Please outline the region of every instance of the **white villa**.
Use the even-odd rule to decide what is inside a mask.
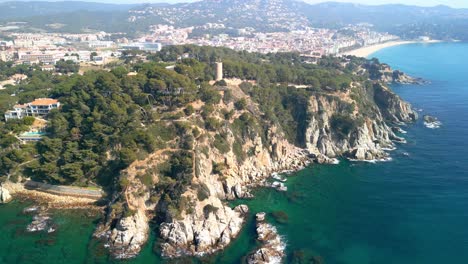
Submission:
[[[32,102],[20,105],[20,104],[14,106],[12,110],[7,111],[4,116],[6,121],[13,119],[21,119],[26,116],[32,116],[36,117],[37,116],[42,117],[47,115],[52,109],[56,109],[60,107],[60,102],[57,100],[49,98],[38,98]]]

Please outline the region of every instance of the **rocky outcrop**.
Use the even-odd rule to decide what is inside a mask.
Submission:
[[[146,207],[140,206],[133,211],[133,208],[128,208],[126,213],[119,213],[120,209],[114,208],[110,205],[110,209],[106,216],[107,219],[102,223],[98,227],[94,234],[95,237],[101,239],[109,250],[110,254],[116,259],[128,259],[136,257],[139,254],[146,243],[150,232],[149,221],[150,220],[146,214]],[[118,202],[113,202],[114,207],[118,207],[123,206]]]
[[[417,78],[410,76],[403,72],[399,70],[394,70],[387,64],[371,64],[366,66],[371,70],[374,70],[378,69],[379,74],[373,74],[381,77],[377,79],[381,82],[389,84],[415,84],[419,85],[427,83],[428,82],[421,78]]]
[[[215,105],[210,114],[211,118],[223,124],[218,130],[208,129],[203,123],[204,117],[200,116],[195,122],[188,122],[187,127],[195,128],[200,136],[194,140],[190,150],[183,149],[191,154],[192,168],[189,181],[175,197],[166,198],[164,193],[157,192],[150,183],[142,184],[141,177],[149,174],[153,176],[152,184],[157,185],[159,180],[165,179],[153,174],[157,170],[157,164],[165,160],[163,153],[181,150],[172,148],[157,151],[144,160],[135,162],[124,172],[126,184],[110,205],[110,211],[105,222],[95,235],[104,238],[113,256],[117,258],[128,258],[136,256],[146,242],[149,231],[149,219],[156,219],[160,224],[161,252],[164,257],[199,256],[214,253],[225,248],[241,231],[248,209],[243,205],[232,208],[226,204],[226,200],[251,198],[250,189],[255,186],[266,186],[266,180],[272,173],[288,170],[297,170],[307,166],[312,159],[321,163],[336,163],[339,156],[359,160],[379,160],[388,158],[386,151],[395,147],[395,143],[405,141],[394,133],[396,126],[415,120],[417,116],[410,106],[386,87],[377,83],[366,87],[354,83],[349,90],[326,93],[317,93],[310,96],[307,107],[308,116],[303,138],[304,146],[296,146],[288,141],[280,127],[268,120],[263,120],[261,111],[241,90],[233,90],[232,95],[245,97],[248,105],[244,110],[236,110],[233,103]],[[262,247],[249,256],[249,263],[279,263],[283,256],[284,246],[274,227],[259,218],[257,228]],[[243,115],[245,123],[234,123]],[[286,190],[284,186],[278,185],[277,189]],[[232,117],[227,119],[224,113],[229,113]],[[129,217],[127,212],[134,212]]]
[[[27,227],[27,231],[30,232],[37,232],[44,231],[48,233],[52,233],[56,231],[56,227],[52,220],[52,219],[48,213],[44,212],[40,212],[40,213],[34,216],[33,215],[33,220]]]
[[[410,104],[404,101],[397,95],[387,87],[380,84],[374,84],[374,101],[383,117],[385,121],[398,124],[413,122],[418,118],[417,112],[413,110]]]
[[[248,209],[244,205],[232,209],[224,204],[223,200],[227,200],[251,197],[249,190],[250,186],[264,185],[264,181],[274,172],[302,168],[308,164],[309,160],[307,152],[288,143],[281,134],[276,127],[271,127],[267,133],[267,145],[257,136],[247,140],[244,144],[244,148],[253,150],[252,156],[247,158],[243,161],[239,161],[233,152],[222,154],[215,149],[210,149],[210,155],[199,153],[196,166],[198,171],[196,182],[204,183],[209,188],[211,195],[207,200],[197,202],[193,213],[185,215],[182,220],[176,219],[162,224],[160,230],[160,236],[165,242],[162,247],[162,254],[167,257],[176,257],[186,255],[198,256],[213,253],[226,247],[233,238],[237,236],[241,229]],[[214,163],[222,163],[226,168],[221,175],[212,173]],[[227,131],[229,135],[227,140],[232,143],[235,139],[231,131]],[[211,208],[207,214],[207,208]]]
[[[428,128],[434,129],[439,128],[442,124],[438,119],[438,118],[428,115],[425,115],[423,119],[424,119],[424,125]]]
[[[148,220],[144,212],[138,211],[134,215],[122,218],[118,221],[114,229],[112,229],[108,235],[112,245],[109,246],[111,250],[111,254],[117,259],[124,259],[131,258],[137,256],[146,242],[149,234],[149,227]]]
[[[277,264],[282,263],[282,259],[285,255],[284,251],[285,249],[285,245],[278,233],[275,227],[265,222],[265,213],[258,213],[256,216],[256,230],[258,237],[257,239],[261,244],[260,248],[255,251],[248,256],[247,261],[248,264]]]
[[[240,231],[245,220],[245,217],[248,211],[248,207],[244,205],[240,205],[232,209],[218,202],[218,207],[209,204],[205,205],[201,211],[203,215],[199,215],[200,210],[195,210],[195,214],[189,215],[182,221],[176,221],[168,223],[163,223],[160,228],[160,235],[166,241],[162,246],[163,256],[170,257],[177,257],[185,255],[196,255],[200,256],[206,254],[210,254],[227,246],[237,235]],[[207,206],[212,209],[207,211]]]
[[[0,204],[3,203],[7,203],[11,201],[12,200],[12,196],[10,194],[9,190],[1,185],[0,186]]]
[[[31,206],[24,209],[23,208],[23,213],[26,214],[34,214],[32,221],[25,229],[29,232],[43,232],[52,233],[56,231],[57,227],[49,213],[47,212],[46,208],[37,206]]]
[[[384,71],[381,80],[382,81],[386,83],[407,84],[424,84],[427,82],[421,78],[418,78],[412,77],[398,70],[391,70],[390,68],[386,71]]]
[[[319,157],[319,161],[329,163],[329,158],[343,156],[358,160],[380,160],[389,158],[385,150],[394,149],[394,142],[405,143],[404,139],[395,134],[389,124],[401,124],[414,121],[417,117],[417,113],[412,110],[410,105],[402,100],[388,88],[376,83],[373,88],[373,97],[360,98],[360,103],[347,94],[341,94],[337,96],[321,95],[311,96],[309,103],[310,120],[305,133],[307,150]],[[366,107],[372,111],[367,113],[358,107]],[[354,112],[349,110],[350,105],[354,106]],[[354,89],[362,89],[360,86]]]

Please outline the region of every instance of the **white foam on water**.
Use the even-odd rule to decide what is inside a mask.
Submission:
[[[440,121],[436,121],[434,122],[424,122],[424,125],[428,128],[433,129],[437,129],[441,127],[442,123]]]

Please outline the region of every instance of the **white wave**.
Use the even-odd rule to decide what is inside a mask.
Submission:
[[[388,147],[386,148],[382,148],[382,150],[387,151],[393,151],[397,149],[396,147]]]
[[[437,129],[441,127],[442,123],[439,121],[435,121],[433,122],[424,122],[424,125],[428,128],[433,129]]]
[[[350,159],[349,160],[353,162],[363,162],[372,163],[374,164],[378,162],[389,162],[393,160],[391,157],[387,157],[385,158],[378,159],[366,160]]]
[[[286,182],[287,180],[287,178],[286,177],[281,175],[278,173],[272,173],[271,178],[272,178],[281,182]]]

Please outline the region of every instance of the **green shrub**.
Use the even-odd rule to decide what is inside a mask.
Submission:
[[[233,117],[235,112],[234,111],[234,110],[229,111],[225,110],[223,113],[225,120],[229,120],[233,118],[231,117]]]
[[[212,173],[215,174],[220,174],[224,171],[226,167],[224,163],[213,163],[212,168],[213,166],[212,171]]]
[[[241,99],[236,102],[235,101],[235,106],[237,110],[245,110],[247,106],[247,102],[245,98],[243,98]]]
[[[217,81],[213,84],[216,86],[220,86],[225,87],[227,86],[227,83],[224,79],[222,80]]]
[[[204,119],[206,119],[214,112],[214,108],[213,105],[204,105],[201,110],[202,110],[201,115]]]
[[[205,87],[201,89],[200,90],[200,99],[207,104],[211,105],[213,104],[217,104],[220,102],[221,98],[221,96],[219,92],[214,89],[210,87]]]
[[[242,82],[239,86],[242,91],[247,94],[250,94],[248,93],[252,90],[253,86],[251,83],[247,82]]]
[[[331,118],[330,124],[332,129],[336,132],[337,132],[339,136],[343,138],[346,137],[359,126],[359,121],[354,119],[349,116],[341,114],[334,114]]]
[[[230,145],[226,138],[227,135],[223,134],[224,135],[216,134],[215,137],[214,143],[213,143],[215,148],[216,148],[223,154],[225,154],[229,152],[230,150]]]
[[[226,90],[225,92],[224,90],[223,102],[227,104],[231,102],[233,98],[232,91],[230,90]]]
[[[192,105],[188,105],[184,110],[185,115],[188,116],[192,115],[195,111],[194,107]]]
[[[122,190],[127,188],[130,184],[130,182],[126,176],[122,176],[121,178],[120,176],[119,183],[119,184]]]
[[[146,187],[151,188],[152,188],[154,183],[153,182],[153,178],[151,174],[147,173],[139,175],[138,176],[138,177],[140,180]]]
[[[246,153],[243,150],[243,148],[241,142],[239,140],[235,140],[232,147],[233,149],[233,151],[236,156],[237,161],[240,162],[244,161],[246,157]]]
[[[217,119],[212,117],[208,117],[205,121],[205,128],[211,131],[217,131],[220,127],[221,129],[221,122]]]
[[[208,198],[211,194],[209,189],[207,185],[203,183],[199,185],[197,189],[197,197],[199,201],[202,201]]]

